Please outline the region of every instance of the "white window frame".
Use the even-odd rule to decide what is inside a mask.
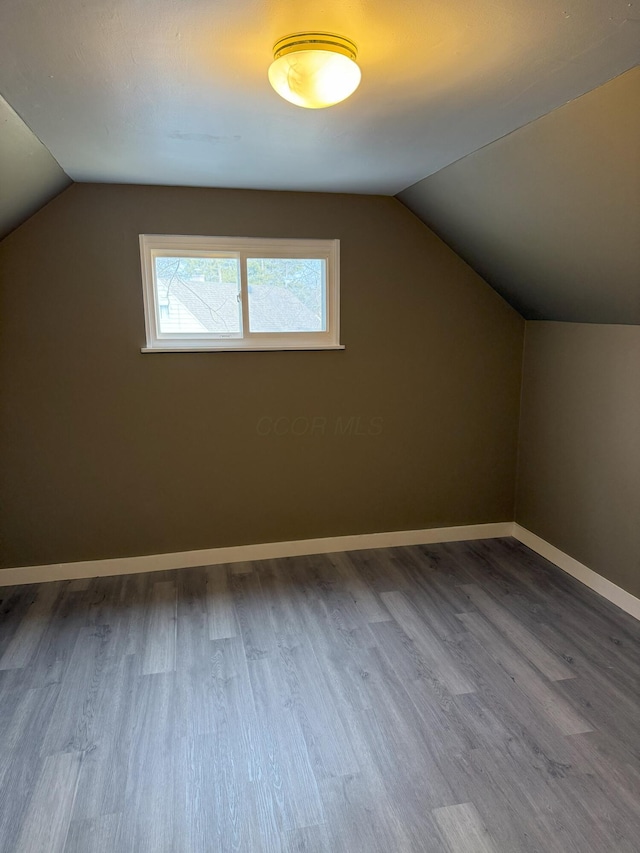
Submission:
[[[170,235],[146,235],[140,235],[140,246],[147,346],[141,352],[244,351],[341,349],[339,334],[339,240],[252,238]],[[210,333],[160,333],[159,308],[156,298],[155,275],[155,259],[162,256],[179,257],[218,257],[225,256],[238,258],[240,272],[241,318],[242,333],[240,337],[232,335],[227,336]],[[252,257],[297,258],[324,260],[326,269],[325,298],[326,332],[251,332],[249,328],[249,313],[247,279],[247,259]]]

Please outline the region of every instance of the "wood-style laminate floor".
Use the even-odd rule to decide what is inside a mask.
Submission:
[[[208,853],[286,851],[364,853],[418,851],[433,853],[580,853],[640,850],[640,624],[514,541],[506,539],[275,560],[238,565],[0,589],[0,850],[24,853]]]

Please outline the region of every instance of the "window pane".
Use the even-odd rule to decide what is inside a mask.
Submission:
[[[248,258],[247,263],[250,332],[320,332],[326,330],[326,302],[325,295],[326,261],[317,259]]]
[[[240,336],[242,331],[239,274],[239,265],[236,258],[156,257],[155,262],[156,280],[155,284],[160,333],[192,333]]]

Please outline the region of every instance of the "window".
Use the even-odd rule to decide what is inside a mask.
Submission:
[[[307,240],[141,235],[140,239],[147,345],[142,352],[165,351],[299,349],[338,349],[339,345],[339,240]]]

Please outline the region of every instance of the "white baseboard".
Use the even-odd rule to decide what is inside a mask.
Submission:
[[[535,534],[518,524],[514,523],[512,536],[587,586],[631,615],[640,620],[640,599],[615,584]]]
[[[0,587],[54,581],[158,571],[227,563],[237,563],[255,560],[399,546],[511,536],[513,532],[513,522],[502,522],[439,528],[350,535],[334,537],[236,546],[152,555],[0,569]]]
[[[486,539],[512,536],[640,621],[640,599],[605,578],[527,529],[514,522],[494,523],[352,535],[313,539],[244,545],[161,554],[0,569],[0,587],[54,581],[159,571],[199,566],[356,550],[479,539]]]

